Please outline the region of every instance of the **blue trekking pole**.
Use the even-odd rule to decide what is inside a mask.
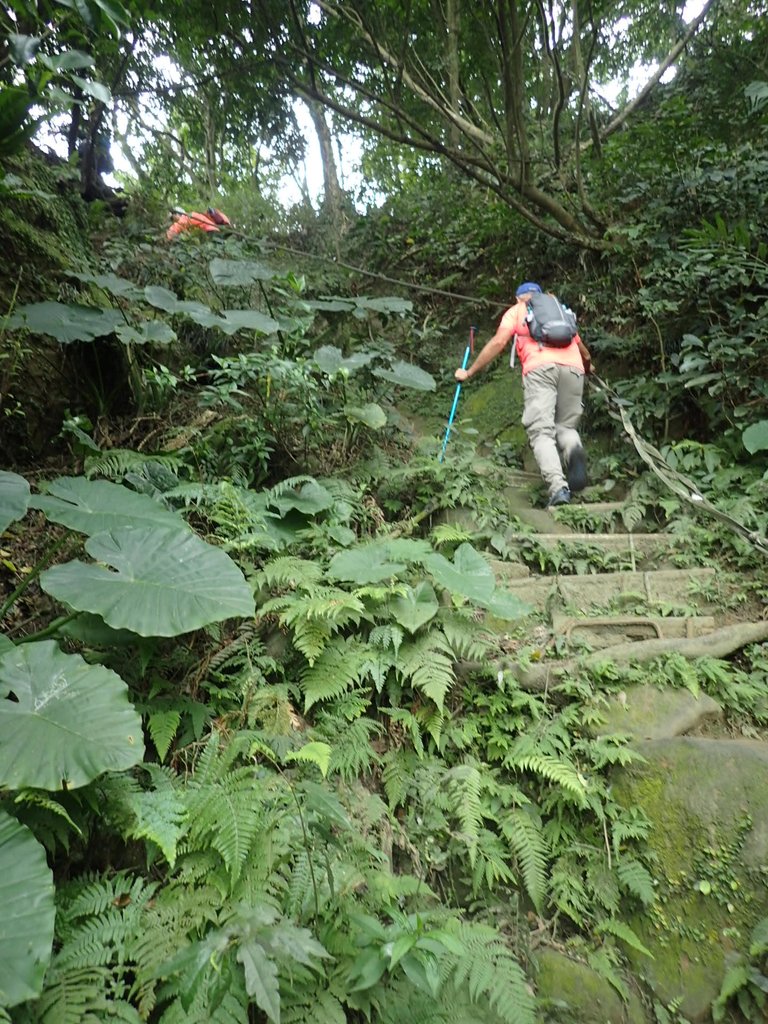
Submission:
[[[443,462],[452,424],[456,411],[461,389],[461,382],[457,383],[453,404],[449,417],[441,452],[439,458],[439,462]],[[474,335],[476,328],[472,325],[470,328],[470,341],[466,348],[461,368],[466,370],[470,355],[474,350]]]

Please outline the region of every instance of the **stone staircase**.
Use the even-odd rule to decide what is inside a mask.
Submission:
[[[534,507],[533,495],[540,486],[538,475],[513,469],[509,474],[503,493],[510,515],[510,525],[503,537],[504,558],[493,558],[491,562],[499,585],[529,606],[529,635],[537,639],[536,663],[521,668],[516,657],[507,659],[504,667],[512,670],[524,688],[540,691],[572,673],[577,666],[590,666],[609,659],[620,664],[647,660],[666,653],[700,656],[724,657],[748,644],[768,639],[768,621],[761,617],[742,619],[734,613],[741,584],[715,567],[678,564],[685,538],[676,533],[632,532],[622,527],[620,502],[577,500],[570,506],[547,510]]]
[[[662,1005],[676,1007],[682,1021],[708,1023],[735,948],[744,949],[755,921],[768,913],[768,731],[737,733],[726,721],[721,703],[693,687],[658,686],[650,672],[645,681],[605,693],[594,737],[625,735],[642,761],[613,771],[613,787],[623,806],[639,808],[651,822],[650,844],[658,863],[659,907],[655,918],[640,915],[631,923],[652,957],[626,949],[631,971],[628,1000],[622,1002],[604,981],[559,952],[550,949],[540,959],[539,993],[568,1004],[569,1019],[598,1024],[648,1024],[659,1019],[648,1010],[647,993]],[[499,672],[513,676],[522,688],[556,697],[576,671],[646,662],[662,656],[726,658],[749,644],[768,640],[768,624],[758,605],[742,600],[746,581],[712,566],[692,564],[690,553],[681,560],[681,537],[673,533],[631,532],[623,528],[620,503],[585,499],[562,509],[544,510],[533,506],[540,484],[538,476],[512,470],[504,491],[511,522],[491,561],[499,586],[517,595],[531,609],[523,623],[486,623],[506,635]],[[735,898],[716,890],[728,856],[728,885]],[[637,998],[638,982],[647,1002]]]

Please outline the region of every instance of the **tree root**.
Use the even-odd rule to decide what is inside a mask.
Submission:
[[[677,653],[689,659],[701,657],[723,658],[749,644],[768,640],[768,621],[741,623],[721,628],[703,636],[691,638],[654,638],[642,641],[626,642],[605,648],[582,657],[559,661],[542,662],[524,667],[510,666],[507,662],[504,667],[511,670],[524,690],[538,692],[555,687],[566,677],[581,669],[589,668],[608,661],[622,666],[635,662],[646,662],[662,654]]]

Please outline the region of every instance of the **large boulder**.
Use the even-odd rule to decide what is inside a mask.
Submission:
[[[646,982],[658,1000],[666,1006],[679,999],[679,1013],[693,1023],[711,1020],[711,1004],[718,997],[729,959],[736,953],[747,953],[751,929],[768,911],[768,890],[764,884],[768,866],[768,744],[756,741],[683,737],[635,744],[647,760],[616,772],[613,793],[625,807],[641,807],[652,823],[650,846],[656,858],[654,873],[658,881],[658,901],[649,913],[632,921],[632,927],[653,955],[652,960],[629,948],[626,953],[637,976]]]
[[[542,1009],[546,1009],[548,1020],[556,1020],[574,1024],[647,1024],[647,1017],[640,999],[630,988],[626,1002],[607,980],[586,964],[554,950],[543,950],[536,957],[537,965],[536,982],[538,999]]]

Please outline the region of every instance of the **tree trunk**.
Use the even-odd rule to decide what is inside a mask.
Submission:
[[[337,166],[334,151],[332,134],[325,116],[323,105],[319,101],[305,99],[318,139],[321,157],[323,176],[323,206],[329,217],[337,243],[346,230],[346,219],[344,215],[344,194],[339,182]]]

